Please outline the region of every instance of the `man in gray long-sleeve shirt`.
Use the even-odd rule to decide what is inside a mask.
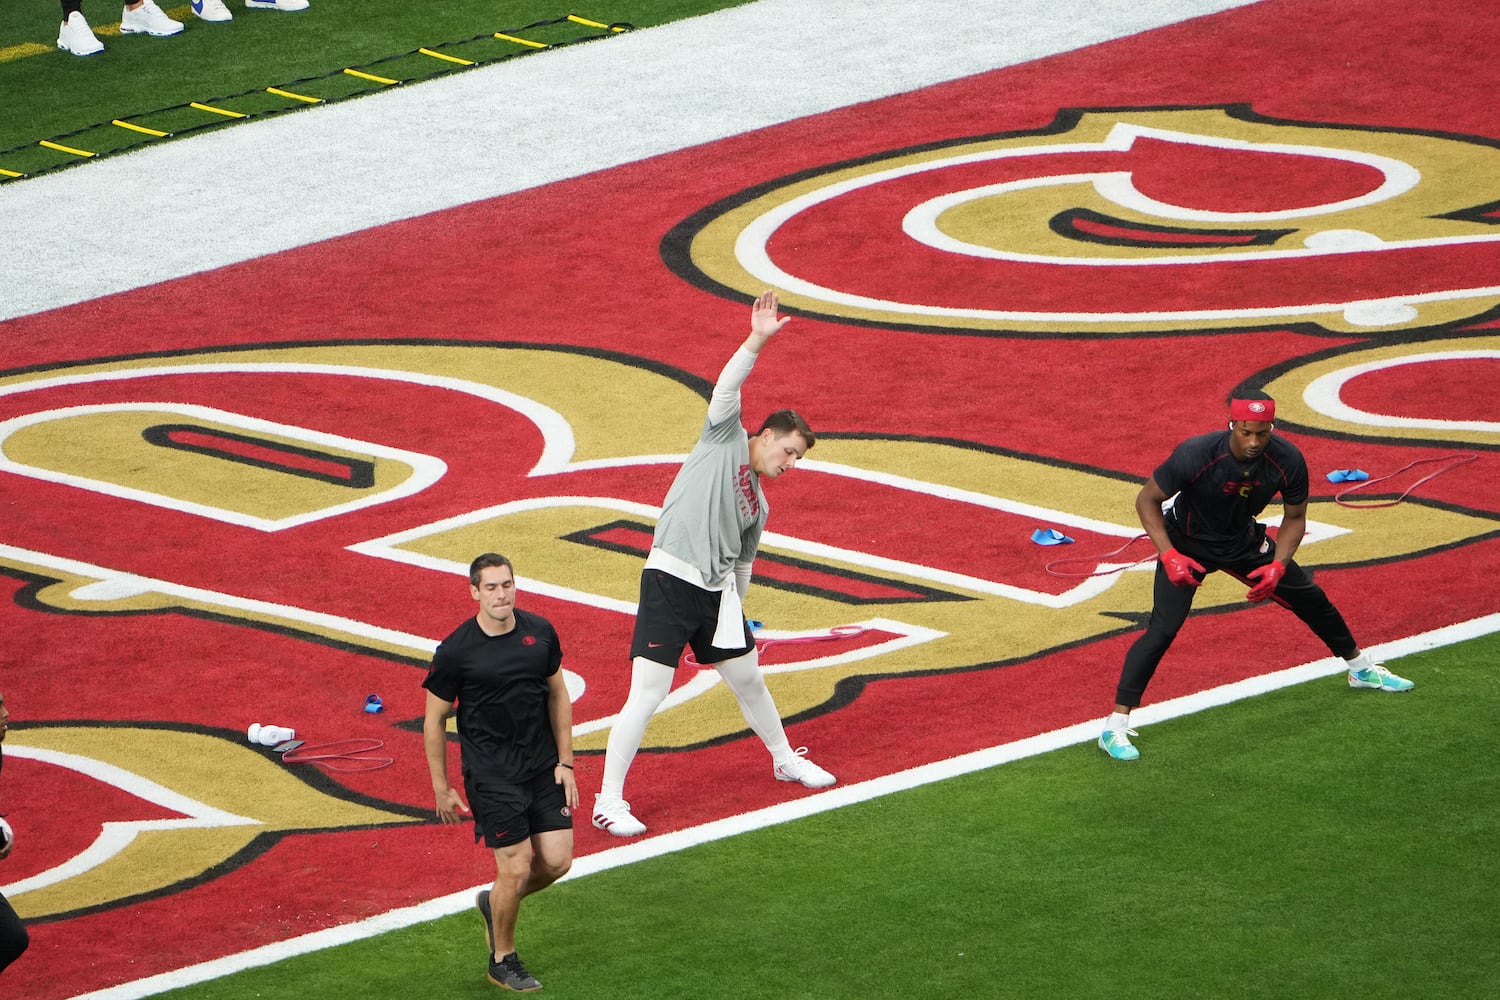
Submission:
[[[775,411],[753,436],[741,424],[740,389],[762,348],[788,321],[777,316],[778,296],[768,291],[759,296],[752,309],[751,333],[724,368],[713,391],[702,434],[669,489],[642,576],[632,648],[632,684],[625,704],[611,729],[600,791],[594,808],[593,825],[618,836],[634,836],[646,831],[623,797],[625,779],[652,716],[670,691],[673,673],[685,646],[691,646],[698,661],[714,667],[735,695],[745,719],[773,756],[773,777],[815,788],[834,785],[835,777],[790,747],[777,710],[760,671],[756,646],[743,615],[743,602],[768,511],[760,480],[789,472],[816,442],[813,433],[800,415],[790,410]]]

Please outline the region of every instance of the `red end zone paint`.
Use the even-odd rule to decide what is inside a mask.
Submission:
[[[1426,129],[1499,139],[1493,62],[1449,46],[1414,45],[1392,58],[1393,39],[1441,37],[1454,14],[1367,3],[1270,3],[473,206],[10,324],[0,354],[7,369],[147,351],[265,342],[270,314],[280,343],[375,339],[394,329],[407,338],[530,343],[618,353],[706,385],[743,334],[743,307],[684,284],[660,262],[660,238],[702,207],[784,175],[918,144],[1047,126],[1063,108],[1201,106],[1247,101],[1261,115],[1382,129]],[[467,832],[419,823],[431,806],[419,732],[421,658],[352,649],[290,630],[232,624],[206,611],[90,617],[44,612],[20,580],[0,616],[11,663],[4,678],[16,744],[58,722],[129,724],[138,740],[165,726],[221,740],[215,758],[246,764],[242,728],[252,721],[291,724],[316,741],[378,734],[396,762],[385,771],[310,779],[330,804],[380,807],[399,815],[387,825],[265,831],[216,870],[185,870],[174,892],[34,925],[34,952],[7,973],[7,990],[47,1000],[183,966],[438,896],[483,879],[486,863]],[[1040,467],[1096,470],[1119,483],[1145,476],[1181,437],[1217,427],[1229,388],[1330,349],[1356,347],[1378,336],[1277,329],[1087,340],[946,335],[797,318],[763,356],[746,388],[746,420],[794,404],[828,442],[883,435],[965,447],[987,456],[1033,456]],[[280,411],[333,433],[442,454],[451,471],[435,488],[396,504],[267,536],[8,474],[0,483],[0,501],[18,513],[7,543],[125,570],[438,638],[470,611],[461,578],[347,551],[362,540],[502,502],[564,493],[659,505],[671,470],[656,467],[528,477],[542,447],[533,425],[507,411],[410,385],[340,398],[350,406],[306,411],[303,377],[267,394],[240,378],[197,382],[183,397],[274,417]],[[1000,667],[977,655],[943,674],[883,678],[793,723],[790,734],[847,783],[1103,715],[1131,628],[1123,617],[1108,633]],[[1006,521],[804,470],[769,487],[773,531],[973,573],[987,544],[1015,583],[1043,590],[1041,564],[1066,553],[1027,545],[1030,521],[1008,514],[1017,534],[991,539],[975,527]],[[1368,643],[1494,611],[1468,581],[1500,571],[1500,541],[1408,560],[1338,569],[1319,577]],[[742,735],[687,753],[644,753],[633,771],[630,800],[657,833],[804,794],[773,781],[762,748]],[[1272,609],[1195,618],[1155,679],[1150,696],[1160,700],[1304,661],[1321,652],[1297,621]],[[156,813],[117,790],[64,809],[50,807],[53,765],[17,761],[0,789],[29,860],[3,877],[31,876],[76,855],[77,841],[57,831]],[[589,679],[580,720],[604,718],[624,700],[629,617],[522,590],[521,601],[557,623],[569,666]],[[1318,472],[1357,465],[1378,472],[1451,447],[1317,435],[1290,427],[1313,469],[1315,496],[1330,495]],[[1500,514],[1497,461],[1485,459],[1423,488],[1424,497]],[[1372,378],[1380,396],[1429,399],[1470,383],[1448,369],[1411,366]],[[371,298],[357,315],[339,307],[378,273],[401,273],[405,296]],[[241,290],[235,311],[197,324],[207,288],[230,280]],[[245,906],[267,886],[297,879],[296,906]],[[579,756],[579,779],[588,796],[598,787],[599,757]],[[1286,651],[1278,663],[1233,655],[1252,643]],[[609,837],[581,826],[580,854],[612,846]],[[1463,31],[1496,21],[1493,8],[1474,4]],[[349,858],[384,877],[350,886]],[[163,940],[157,928],[187,919],[196,933]],[[216,789],[182,777],[180,792],[211,800]],[[621,291],[639,289],[650,304],[620,311]],[[701,413],[678,428],[679,450],[690,447]],[[128,391],[92,390],[91,405],[132,398]],[[380,717],[359,708],[372,690],[388,705]],[[531,291],[496,310],[496,287]],[[881,614],[881,605],[853,605],[847,620]],[[1430,412],[1473,420],[1472,412],[1437,403]],[[81,626],[108,638],[82,645]],[[27,411],[13,396],[4,416]],[[1131,524],[1127,502],[1111,515]]]

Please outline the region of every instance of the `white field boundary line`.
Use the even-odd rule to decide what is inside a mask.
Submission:
[[[955,777],[1095,740],[1102,722],[1093,720],[852,785],[838,786],[827,791],[694,827],[640,840],[577,859],[565,880],[574,879]],[[361,921],[312,933],[98,991],[78,995],[74,1000],[135,1000],[327,948],[339,946],[464,911],[472,907],[474,894],[487,883]],[[1330,657],[1141,708],[1131,715],[1134,725],[1150,725],[1344,672],[1343,661]],[[1500,632],[1500,612],[1367,648],[1376,659],[1389,660]]]

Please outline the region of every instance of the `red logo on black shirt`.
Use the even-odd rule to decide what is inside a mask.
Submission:
[[[537,640],[536,640],[535,636],[529,634],[522,637],[522,641],[523,645],[531,646],[535,644]]]

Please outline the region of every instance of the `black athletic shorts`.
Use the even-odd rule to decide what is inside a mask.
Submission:
[[[555,766],[520,784],[496,782],[466,774],[464,780],[468,803],[473,814],[476,844],[482,839],[491,849],[509,846],[542,832],[572,828],[573,824],[564,785],[555,781]]]
[[[638,607],[631,646],[631,658],[643,657],[669,667],[676,667],[685,647],[690,645],[698,662],[705,665],[717,663],[748,653],[755,646],[752,635],[742,616],[743,646],[727,649],[713,646],[712,639],[717,626],[721,594],[700,588],[659,570],[645,569],[641,575]]]

